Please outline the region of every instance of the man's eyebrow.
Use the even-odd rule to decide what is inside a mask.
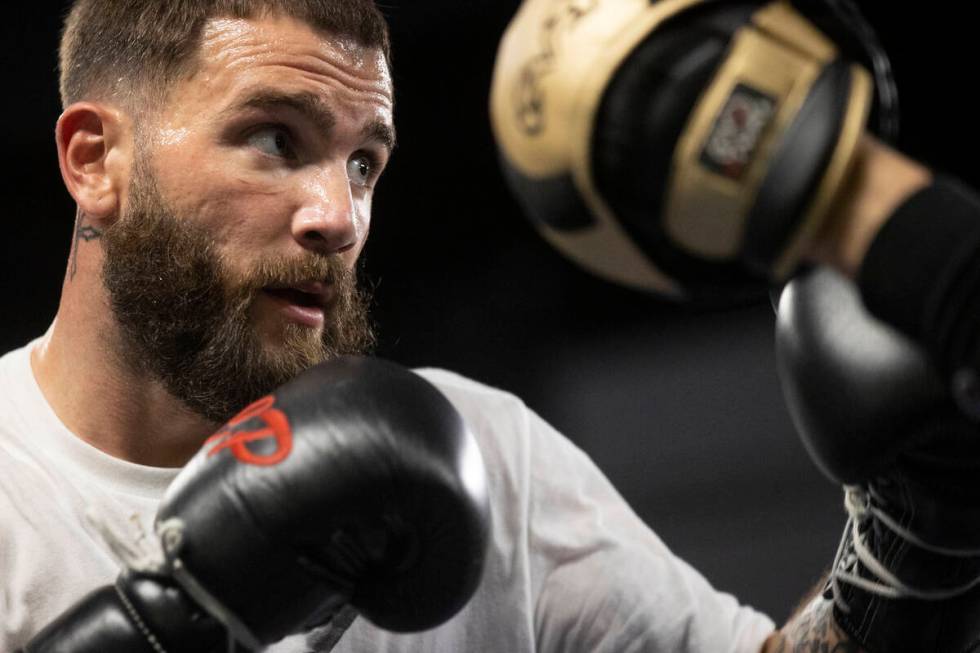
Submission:
[[[289,93],[273,90],[263,89],[254,92],[232,106],[225,113],[233,114],[244,109],[259,109],[263,110],[290,109],[299,113],[315,125],[317,129],[325,133],[331,132],[336,124],[336,117],[334,113],[321,98],[312,93],[306,92]]]
[[[322,98],[313,93],[307,92],[288,93],[269,89],[262,89],[253,93],[231,107],[226,113],[234,113],[243,109],[277,110],[283,108],[293,110],[305,117],[321,132],[330,134],[337,122],[336,115]],[[370,123],[362,131],[362,138],[379,141],[390,151],[395,147],[395,134],[393,126],[379,120]]]
[[[389,152],[395,149],[396,142],[396,138],[394,126],[380,120],[376,120],[367,125],[362,131],[362,138],[379,142],[384,145]]]

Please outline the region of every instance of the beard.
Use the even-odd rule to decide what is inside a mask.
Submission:
[[[307,368],[339,355],[366,353],[376,341],[368,317],[369,297],[357,286],[356,273],[345,266],[339,257],[306,252],[301,258],[265,257],[250,261],[248,273],[234,275],[219,254],[216,242],[205,227],[177,217],[161,194],[146,162],[137,165],[130,187],[130,207],[104,234],[103,279],[121,336],[121,347],[116,347],[124,363],[139,374],[155,377],[167,391],[192,411],[216,423],[222,423],[255,400],[269,393]],[[264,345],[254,322],[254,305],[266,286],[290,286],[310,281],[326,282],[333,290],[322,331],[284,320],[278,341]]]

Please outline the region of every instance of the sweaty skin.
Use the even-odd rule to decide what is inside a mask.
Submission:
[[[381,52],[370,53],[343,39],[327,40],[317,37],[303,24],[286,19],[251,22],[221,18],[212,22],[204,37],[201,58],[207,65],[172,95],[173,111],[168,114],[150,147],[161,191],[165,197],[188,199],[179,206],[182,214],[195,216],[219,240],[225,262],[233,267],[248,265],[250,251],[276,251],[284,255],[301,248],[340,254],[352,268],[368,236],[373,185],[389,153],[372,129],[392,125],[391,81]],[[305,98],[319,114],[307,115],[294,107],[273,105],[271,99],[276,96]],[[265,310],[256,316],[258,328],[274,339],[278,320],[275,310]],[[378,169],[363,176],[358,166],[362,159]],[[268,105],[242,106],[261,97]]]
[[[338,256],[349,269],[354,266],[368,235],[373,189],[394,144],[392,83],[383,52],[319,32],[298,20],[272,15],[252,20],[214,19],[206,26],[195,72],[174,85],[161,109],[149,112],[140,123],[112,99],[76,103],[65,110],[58,122],[57,138],[62,176],[79,209],[72,254],[55,323],[33,354],[32,365],[42,391],[63,423],[81,439],[115,457],[141,464],[164,467],[182,467],[218,425],[187,409],[150,375],[139,373],[120,356],[120,335],[100,276],[104,257],[101,234],[127,212],[129,184],[139,152],[152,168],[159,190],[180,216],[206,229],[215,241],[219,259],[232,272],[245,275],[253,256],[294,257],[307,251]],[[287,320],[320,331],[322,319],[262,296],[253,306],[251,319],[264,347],[276,348]]]

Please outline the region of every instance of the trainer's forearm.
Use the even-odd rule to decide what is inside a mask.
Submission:
[[[848,636],[837,624],[833,615],[833,603],[823,598],[818,594],[787,622],[785,626],[766,641],[761,653],[863,653],[863,649]]]
[[[845,188],[841,192],[828,220],[809,252],[809,259],[835,268],[852,278],[856,276],[865,255],[881,227],[903,202],[932,181],[932,174],[927,168],[869,136],[865,136]]]

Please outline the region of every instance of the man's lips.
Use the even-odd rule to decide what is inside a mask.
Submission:
[[[305,282],[299,284],[284,286],[271,286],[263,288],[263,292],[281,307],[287,317],[302,324],[314,327],[322,326],[324,319],[324,313],[332,298],[331,286],[322,282]]]

